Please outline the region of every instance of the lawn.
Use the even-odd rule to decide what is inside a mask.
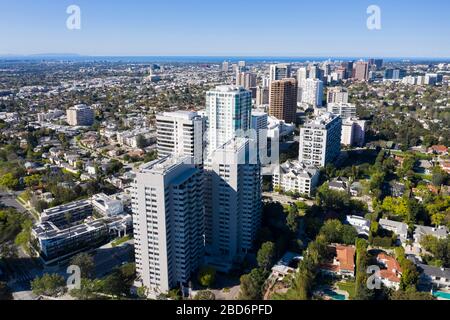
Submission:
[[[353,300],[355,296],[355,282],[353,281],[351,282],[339,282],[337,285],[337,286],[340,290],[345,291],[349,293],[350,300]]]
[[[127,236],[125,237],[124,237],[117,239],[111,243],[111,246],[114,247],[120,246],[122,244],[132,239],[132,237],[131,236]]]

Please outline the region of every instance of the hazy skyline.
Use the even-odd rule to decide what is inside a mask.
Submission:
[[[398,0],[394,1],[384,0],[310,1],[288,0],[273,1],[261,0],[239,1],[235,0],[221,1],[188,0],[156,1],[131,0],[127,1],[85,0],[24,0],[10,1],[0,0],[0,55],[11,54],[21,55],[51,53],[68,53],[97,56],[197,55],[202,56],[299,56],[367,57],[371,56],[388,57],[450,57],[450,21],[447,16],[450,9],[450,2],[441,0],[417,1]],[[382,30],[369,30],[366,26],[367,17],[366,8],[373,3],[381,8]],[[66,29],[67,7],[74,4],[81,8],[81,30],[70,30]]]

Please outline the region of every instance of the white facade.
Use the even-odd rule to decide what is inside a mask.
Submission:
[[[298,94],[297,95],[297,101],[301,103],[302,102],[303,92],[303,91],[305,87],[305,83],[308,77],[308,72],[306,67],[302,67],[297,70]]]
[[[341,116],[342,119],[351,118],[352,118],[356,117],[357,113],[356,109],[356,105],[347,103],[329,103],[327,107],[328,112],[334,113],[335,114]]]
[[[323,81],[316,79],[308,79],[303,81],[300,85],[301,85],[301,89],[302,97],[301,102],[309,105],[315,107],[322,106],[323,96]]]
[[[67,110],[67,123],[71,126],[91,126],[94,122],[94,110],[86,105],[82,104],[80,104],[68,109]]]
[[[237,130],[247,131],[250,127],[252,103],[252,93],[241,87],[231,86],[219,86],[212,90],[207,92],[206,97],[206,111],[208,126],[208,148],[209,154],[236,136]]]
[[[347,90],[345,88],[341,87],[332,87],[334,88],[329,88],[327,94],[327,102],[328,104],[333,103],[348,103],[349,99],[349,95]]]
[[[205,144],[203,138],[206,127],[206,119],[200,116],[195,112],[183,112],[178,112],[164,113],[156,116],[157,130],[157,147],[159,159],[168,156],[175,156],[179,157],[186,156],[193,157],[195,164],[202,164]]]
[[[339,116],[329,113],[325,113],[306,124],[301,129],[300,135],[299,160],[307,165],[315,165],[313,166],[323,167],[337,159],[340,154],[341,148],[342,122],[341,118]]]
[[[353,122],[345,120],[344,120],[342,125],[342,129],[341,144],[345,146],[350,146],[353,144],[354,130]]]
[[[268,129],[268,114],[263,112],[253,111],[252,112],[251,129],[255,131],[256,135],[258,150],[263,147],[267,147]]]
[[[262,207],[261,196],[261,169],[259,164],[251,164],[246,161],[246,157],[249,153],[250,143],[247,138],[235,138],[217,149],[213,154],[209,162],[205,165],[206,183],[205,187],[207,191],[206,202],[206,238],[207,262],[218,270],[225,272],[229,271],[234,261],[239,260],[251,249],[261,222],[261,211]]]
[[[122,201],[113,199],[105,194],[101,193],[101,194],[94,195],[92,198],[92,204],[95,210],[105,216],[109,216],[110,217],[119,215],[123,213],[124,209]]]
[[[343,119],[342,129],[342,133],[341,144],[348,146],[356,146],[360,147],[364,146],[365,142],[366,121],[362,120],[352,119],[354,118]]]
[[[143,286],[147,287],[150,291],[150,297],[154,298],[160,293],[165,293],[181,284],[186,284],[202,262],[204,242],[203,176],[201,171],[192,164],[192,159],[168,157],[142,166],[136,176],[134,187],[133,204],[136,269]]]
[[[145,128],[139,128],[131,130],[116,133],[116,138],[118,143],[123,146],[127,146],[133,148],[138,148],[139,146],[139,141],[141,137],[146,141],[150,141],[152,138],[153,140],[157,137],[153,129],[147,128],[143,127]]]
[[[312,196],[315,190],[318,185],[320,177],[320,171],[315,167],[311,166],[307,166],[297,161],[289,161],[279,166],[279,169],[274,172],[273,179],[273,183],[274,187],[278,187],[284,192],[295,192],[302,195]]]

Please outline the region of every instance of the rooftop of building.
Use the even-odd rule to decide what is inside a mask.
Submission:
[[[355,256],[356,250],[354,246],[336,245],[329,245],[328,248],[329,255],[333,257],[328,262],[321,265],[321,268],[327,270],[334,272],[345,271],[354,271],[355,267]]]
[[[313,166],[307,165],[298,161],[288,161],[280,165],[280,169],[283,174],[290,174],[294,175],[298,177],[310,178],[319,172],[318,168]]]
[[[86,222],[69,228],[58,228],[54,223],[50,222],[45,222],[35,226],[33,229],[34,234],[41,240],[47,240],[56,238],[61,239],[73,238],[81,235],[85,233],[104,228],[109,227],[114,227],[121,224],[126,223],[130,224],[132,220],[131,215],[123,215],[115,217],[103,218]]]
[[[79,200],[81,201],[76,201],[66,204],[62,205],[52,208],[44,210],[42,214],[41,213],[41,217],[52,216],[50,215],[58,214],[62,212],[78,208],[85,206],[90,206],[91,202],[88,200]]]
[[[335,120],[335,119],[340,118],[339,116],[329,112],[326,112],[306,123],[304,127],[307,128],[324,128],[329,124]]]
[[[154,173],[164,175],[178,167],[183,164],[192,164],[192,157],[178,157],[168,156],[142,165],[138,170],[142,173]]]
[[[158,115],[158,117],[166,117],[179,119],[186,120],[192,120],[200,116],[199,115],[197,112],[193,111],[177,111],[175,112],[165,112]]]
[[[268,118],[268,114],[265,112],[256,110],[252,110],[251,115],[255,117],[263,117],[267,116]]]
[[[235,137],[224,144],[217,149],[219,150],[235,152],[236,152],[240,150],[245,147],[249,140],[248,138],[242,137]]]
[[[390,256],[383,252],[382,252],[377,255],[377,261],[381,263],[386,269],[381,270],[380,273],[380,277],[388,280],[392,282],[396,282],[399,283],[402,270],[400,265],[398,261],[393,257]]]
[[[118,200],[116,200],[107,195],[103,193],[101,193],[93,196],[92,199],[93,202],[96,202],[102,206],[107,206],[116,204],[121,202]]]
[[[433,277],[445,279],[450,279],[450,269],[448,268],[440,268],[423,264],[420,263],[416,266],[418,266],[419,271],[423,273],[428,276]]]
[[[449,232],[448,228],[444,226],[437,227],[432,227],[416,225],[415,231],[415,235],[419,234],[422,235],[431,235],[436,237],[443,238],[447,237],[447,236]]]
[[[241,86],[231,85],[219,85],[221,86],[216,86],[215,89],[208,91],[212,93],[218,92],[223,93],[235,93],[250,92],[245,89],[245,88]]]
[[[384,219],[380,219],[379,224],[381,225],[379,226],[385,227],[396,228],[398,232],[403,234],[407,234],[408,230],[408,225],[404,223],[391,220]]]
[[[90,107],[85,104],[79,104],[74,106],[70,108],[68,109],[70,110],[80,110],[91,109]]]

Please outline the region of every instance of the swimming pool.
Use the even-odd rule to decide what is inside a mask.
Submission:
[[[450,293],[439,291],[433,293],[433,296],[437,298],[441,298],[443,299],[450,300]]]
[[[346,296],[344,295],[339,294],[331,290],[324,290],[324,293],[328,296],[334,300],[342,301],[346,300]]]

